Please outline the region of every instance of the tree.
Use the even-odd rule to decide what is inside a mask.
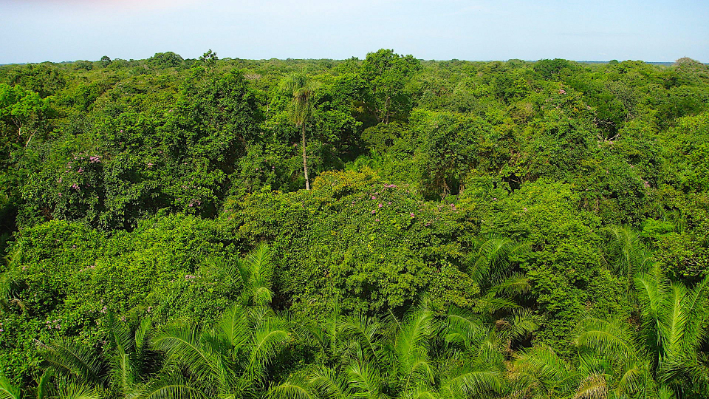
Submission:
[[[12,126],[15,134],[9,134],[7,142],[15,142],[27,146],[35,135],[43,126],[50,111],[49,100],[40,98],[39,94],[25,89],[18,85],[12,86],[5,84],[0,84],[0,134],[5,135],[3,125],[8,126]]]
[[[333,362],[302,370],[270,391],[270,398],[394,398],[461,398],[478,397],[501,392],[504,387],[502,370],[504,357],[501,352],[498,338],[491,328],[483,326],[475,317],[462,312],[451,311],[441,322],[425,304],[413,309],[401,321],[391,316],[384,321],[362,315],[331,319],[319,336],[328,338],[317,340],[326,351],[331,351],[329,358]],[[438,331],[446,339],[440,340],[437,336]]]
[[[104,67],[104,68],[111,64],[112,61],[111,58],[106,55],[103,55],[100,60],[102,67]]]
[[[285,78],[281,85],[284,91],[292,95],[289,111],[289,117],[294,124],[301,129],[303,166],[305,180],[306,186],[306,190],[310,190],[310,184],[307,164],[306,141],[306,126],[311,116],[313,109],[313,101],[318,85],[311,80],[309,76],[303,73],[294,73]]]
[[[143,380],[151,370],[149,366],[154,354],[149,349],[148,344],[152,322],[147,318],[135,323],[118,320],[113,313],[109,311],[104,320],[108,335],[105,345],[101,353],[87,346],[74,343],[67,339],[59,339],[48,345],[43,346],[40,353],[49,366],[40,380],[37,388],[39,397],[41,391],[53,389],[60,392],[60,397],[71,397],[71,392],[94,395],[89,397],[98,397],[93,393],[100,389],[113,392],[113,397],[131,398],[141,393],[144,388]],[[54,379],[54,385],[47,382]]]
[[[180,55],[173,52],[167,52],[163,53],[157,53],[152,57],[147,60],[148,64],[158,69],[162,69],[181,66],[183,64],[184,60]]]
[[[225,312],[220,322],[212,329],[201,329],[196,324],[171,326],[154,340],[155,347],[165,353],[166,357],[163,376],[175,373],[188,377],[178,385],[168,379],[157,379],[146,389],[146,396],[150,397],[159,392],[171,392],[176,396],[182,391],[194,391],[200,397],[223,397],[240,398],[253,395],[267,379],[267,367],[269,363],[291,338],[286,322],[264,306],[246,307],[236,304]],[[175,397],[168,393],[163,394],[167,397]]]
[[[382,49],[376,52],[368,54],[361,67],[361,75],[367,85],[363,94],[363,101],[366,108],[376,119],[377,123],[383,123],[387,124],[394,119],[405,119],[412,108],[412,94],[407,86],[414,74],[421,69],[419,60],[410,55],[404,56],[395,54],[393,50]]]
[[[701,347],[709,336],[706,327],[709,317],[707,309],[709,288],[709,276],[690,290],[680,283],[670,283],[657,266],[652,271],[636,278],[635,283],[640,301],[640,328],[637,335],[622,321],[593,319],[586,320],[576,341],[582,357],[591,355],[610,363],[612,371],[602,377],[607,385],[617,391],[617,395],[628,394],[665,395],[678,398],[699,398],[704,396],[709,388],[709,363]]]
[[[198,59],[203,63],[207,66],[207,67],[211,69],[215,67],[218,60],[217,54],[210,49],[205,53]]]

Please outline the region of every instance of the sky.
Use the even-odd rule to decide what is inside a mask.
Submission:
[[[581,61],[634,60],[669,62],[685,57],[709,63],[709,0],[423,0],[58,0],[0,0],[0,64],[52,61],[97,60],[106,55],[113,59],[145,59],[158,52],[174,51],[185,58],[197,58],[211,48],[221,58],[265,59],[276,58],[346,59],[352,57],[364,58],[366,54],[382,48],[428,60],[447,60],[454,59],[480,61],[517,59],[532,60],[559,58]]]

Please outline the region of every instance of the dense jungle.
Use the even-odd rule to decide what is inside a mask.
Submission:
[[[586,63],[557,59],[500,62],[428,61],[382,49],[357,60],[249,60],[218,57],[212,50],[193,60],[168,51],[143,60],[116,59],[0,66],[0,344],[0,399],[39,398],[331,398],[707,398],[709,390],[709,66],[686,57],[664,66],[637,61]]]

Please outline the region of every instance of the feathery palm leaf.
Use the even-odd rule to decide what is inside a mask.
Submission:
[[[377,319],[370,318],[363,314],[359,314],[346,318],[340,322],[340,328],[344,338],[356,343],[365,355],[365,359],[373,361],[380,364],[383,362],[382,346],[379,340],[383,331],[383,326]]]
[[[244,295],[243,300],[245,305],[253,304],[258,305],[265,305],[271,302],[273,294],[270,285],[272,271],[270,250],[266,244],[262,244],[257,247],[242,260],[237,260],[237,267],[244,285]]]
[[[451,397],[459,397],[464,398],[486,396],[493,392],[497,393],[501,392],[505,384],[503,372],[489,367],[488,369],[478,370],[470,370],[466,368],[456,371],[453,376],[445,379],[442,384],[442,391],[447,393]]]
[[[81,384],[73,383],[69,382],[69,383],[60,384],[58,391],[58,399],[99,399],[100,395],[96,388],[89,386],[85,384]]]
[[[103,365],[101,357],[92,349],[85,346],[76,344],[66,339],[61,338],[48,345],[42,345],[40,349],[41,356],[51,365],[59,371],[73,376],[79,379],[80,382],[91,383],[99,383],[102,377]]]
[[[608,397],[608,385],[605,376],[598,374],[591,374],[581,382],[573,399],[604,399]]]
[[[500,294],[508,296],[519,296],[528,294],[531,289],[531,285],[529,279],[526,275],[519,273],[514,273],[496,285],[492,287],[487,291],[496,294]]]
[[[196,379],[205,382],[212,381],[220,374],[219,370],[223,365],[220,354],[203,345],[202,335],[197,328],[188,326],[170,326],[165,331],[154,339],[153,344],[156,349],[166,352],[166,361],[170,364],[177,364],[185,367],[194,375]]]
[[[618,358],[621,362],[625,362],[631,359],[636,359],[639,357],[638,350],[634,342],[626,325],[621,322],[611,322],[599,319],[591,318],[582,321],[582,331],[576,340],[576,344],[581,348],[587,348],[597,353],[609,355]]]
[[[141,399],[199,399],[209,397],[197,389],[186,382],[181,375],[173,370],[163,373],[160,377],[153,380],[151,382],[136,398]]]
[[[345,371],[349,381],[349,384],[355,392],[353,397],[360,398],[376,399],[382,397],[382,390],[383,386],[382,377],[377,369],[363,362],[356,362],[349,365]]]
[[[428,309],[424,307],[412,312],[400,326],[395,338],[393,345],[393,350],[395,357],[397,370],[407,382],[406,386],[413,382],[412,379],[416,375],[419,381],[433,382],[434,379],[433,370],[428,360],[428,341],[434,332],[434,326],[433,313]]]
[[[6,376],[0,373],[0,399],[21,399],[21,392],[19,386],[14,385]]]
[[[247,375],[255,380],[260,380],[263,376],[264,368],[284,345],[290,340],[291,336],[283,321],[273,318],[257,328],[253,335],[253,341],[250,350],[249,362],[245,370]]]
[[[517,385],[519,391],[525,391],[530,390],[553,396],[571,393],[575,387],[575,373],[571,370],[570,366],[559,357],[554,350],[547,346],[539,345],[517,355],[508,373],[510,380]]]
[[[308,380],[301,376],[293,376],[285,382],[270,389],[267,396],[272,399],[316,399],[318,396],[313,395],[310,389]]]
[[[54,368],[47,368],[40,377],[37,383],[36,393],[37,399],[45,399],[49,397],[50,389],[51,391],[52,386],[51,382],[54,376],[55,372]]]
[[[352,397],[352,391],[348,385],[348,381],[343,373],[341,374],[330,368],[320,367],[313,372],[309,380],[310,386],[322,397],[330,399],[344,399]]]

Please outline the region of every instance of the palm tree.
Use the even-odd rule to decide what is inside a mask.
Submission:
[[[153,340],[153,347],[165,353],[164,367],[160,375],[144,391],[141,397],[159,398],[204,397],[239,398],[253,396],[263,389],[267,381],[268,365],[279,352],[292,338],[290,323],[285,319],[275,314],[269,305],[272,299],[270,251],[267,245],[261,244],[244,258],[237,261],[236,268],[242,280],[243,290],[240,300],[224,312],[221,319],[213,328],[205,329],[195,324],[177,324],[170,326]]]
[[[104,320],[108,331],[107,345],[99,352],[93,348],[77,344],[67,339],[60,339],[42,347],[40,353],[49,366],[38,383],[38,397],[46,395],[41,392],[57,391],[60,397],[87,397],[93,395],[98,395],[97,391],[104,390],[111,391],[113,396],[125,398],[134,397],[140,393],[144,385],[142,380],[149,372],[149,359],[151,355],[147,344],[152,323],[149,319],[144,319],[138,323],[119,322],[113,313],[109,312]],[[48,382],[54,378],[54,385]]]
[[[261,244],[245,257],[236,261],[236,268],[242,281],[243,287],[241,298],[241,304],[244,306],[264,306],[268,304],[272,301],[273,293],[271,289],[272,266],[270,248],[265,244]]]
[[[670,283],[656,265],[652,271],[636,278],[635,283],[640,301],[641,324],[638,334],[634,333],[623,321],[611,321],[590,319],[585,322],[577,343],[581,353],[603,358],[612,365],[613,372],[604,377],[607,384],[619,394],[631,393],[681,398],[699,398],[709,391],[709,360],[701,348],[709,338],[709,331],[705,328],[709,322],[709,276],[691,290],[678,283]]]
[[[166,354],[165,367],[162,378],[155,381],[145,392],[143,397],[202,397],[243,398],[257,395],[267,381],[267,365],[292,338],[286,321],[274,314],[270,309],[263,306],[245,307],[237,303],[226,311],[221,320],[214,328],[203,330],[196,325],[175,325],[168,328],[153,341],[154,347]],[[180,375],[188,377],[181,380]]]
[[[310,186],[307,163],[306,142],[306,125],[312,113],[313,107],[313,100],[318,86],[304,73],[293,73],[285,78],[281,85],[282,89],[293,97],[290,102],[289,115],[291,120],[297,127],[301,129],[303,166],[306,186],[306,190],[310,190]]]
[[[633,278],[639,273],[646,272],[650,264],[650,255],[646,250],[638,235],[629,227],[610,226],[603,229],[602,231],[605,237],[605,241],[601,252],[602,258],[606,266],[616,274],[627,277],[626,293],[632,293]]]
[[[386,323],[361,315],[342,318],[337,329],[339,361],[332,364],[307,367],[269,391],[270,398],[319,398],[338,399],[361,398],[466,398],[472,395],[494,394],[503,390],[503,357],[495,332],[490,328],[486,328],[473,316],[460,312],[449,314],[441,323],[427,306],[423,305],[407,314],[403,320],[399,320],[390,315]],[[440,331],[446,340],[435,339]]]

